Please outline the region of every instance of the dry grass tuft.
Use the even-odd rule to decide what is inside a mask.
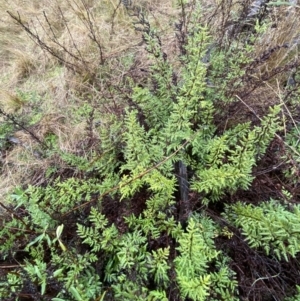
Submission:
[[[15,146],[2,160],[2,174],[0,184],[0,201],[5,203],[5,201],[7,194],[12,192],[16,187],[25,187],[29,184],[34,185],[41,185],[46,181],[45,176],[46,171],[52,163],[52,159],[42,159],[40,153],[35,150],[36,145],[28,136],[27,138],[23,137],[26,143]],[[27,143],[30,141],[30,144]]]
[[[14,73],[18,80],[26,79],[31,74],[36,70],[35,61],[34,57],[31,55],[29,55],[23,51],[12,49],[11,51],[14,55]]]
[[[272,14],[273,20],[271,21],[274,25],[264,34],[256,46],[256,58],[264,58],[264,62],[259,67],[256,75],[263,79],[270,77],[277,70],[282,67],[294,64],[298,66],[300,62],[298,46],[300,38],[300,8],[294,8],[294,9],[282,7],[283,8],[274,8]],[[287,80],[285,73],[283,80]]]
[[[15,93],[5,90],[0,90],[0,105],[6,113],[10,114],[13,113],[18,113],[21,111],[25,104],[24,100],[18,95]]]

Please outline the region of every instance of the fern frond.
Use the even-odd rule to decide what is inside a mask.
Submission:
[[[246,239],[251,247],[262,247],[268,255],[272,251],[273,254],[280,259],[283,257],[287,261],[289,256],[295,257],[300,250],[300,242],[299,219],[296,213],[296,208],[294,212],[290,212],[277,202],[272,200],[256,207],[252,205],[248,205],[241,203],[236,204],[227,208],[225,214],[226,218],[236,226],[241,227],[246,238]]]

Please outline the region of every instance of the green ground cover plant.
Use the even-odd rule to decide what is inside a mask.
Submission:
[[[12,30],[21,39],[29,39],[27,53],[10,58],[4,48],[0,54],[10,62],[5,70],[14,77],[3,76],[0,144],[2,160],[1,177],[13,179],[14,184],[4,192],[1,200],[0,259],[0,298],[4,300],[52,300],[57,301],[122,300],[191,300],[195,301],[276,300],[299,300],[299,253],[300,249],[299,222],[299,98],[300,94],[299,55],[299,7],[293,2],[256,1],[252,2],[183,0],[175,1],[107,1],[61,0],[43,11],[43,4],[33,2],[32,8],[24,6],[23,11],[1,4],[7,11],[1,22],[12,22]],[[8,44],[7,50],[21,45],[16,42],[9,44],[4,33],[0,38]],[[44,60],[43,71],[38,62]]]

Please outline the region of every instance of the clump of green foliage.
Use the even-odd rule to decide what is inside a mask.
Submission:
[[[232,206],[228,207],[225,213],[226,218],[232,222],[235,225],[241,228],[251,247],[263,247],[267,255],[271,252],[280,259],[284,257],[287,262],[289,256],[295,257],[300,250],[299,248],[300,232],[298,231],[299,225],[299,206],[297,205],[292,208],[292,210],[288,210],[278,202],[272,200],[269,202],[265,202],[260,205],[255,207],[254,206],[238,203]]]
[[[202,9],[201,1],[192,1],[193,9],[187,14],[188,4],[180,0],[178,5],[181,9],[180,23],[181,49],[172,63],[165,54],[159,32],[150,25],[143,12],[139,11],[137,24],[142,27],[144,41],[151,65],[148,80],[142,85],[129,82],[131,104],[124,113],[124,119],[117,119],[109,114],[105,118],[108,125],[99,129],[100,140],[98,153],[86,156],[55,150],[61,161],[77,169],[79,177],[59,178],[43,186],[19,188],[10,197],[11,208],[6,208],[10,214],[6,219],[0,232],[0,248],[2,259],[20,263],[2,276],[0,282],[0,297],[6,300],[21,300],[24,295],[35,295],[38,299],[55,301],[76,300],[84,301],[93,300],[191,300],[195,301],[240,300],[237,274],[232,265],[231,251],[219,248],[221,239],[231,240],[234,234],[225,230],[229,228],[237,233],[239,228],[250,247],[280,260],[298,256],[300,243],[299,228],[299,206],[295,205],[292,209],[278,201],[263,202],[257,206],[240,202],[227,202],[233,196],[240,191],[247,191],[255,178],[252,171],[264,156],[276,133],[281,130],[280,105],[271,106],[258,122],[244,121],[220,130],[216,118],[221,115],[219,105],[225,108],[233,102],[232,93],[226,93],[231,89],[241,89],[245,83],[241,80],[233,87],[227,87],[233,79],[242,78],[246,74],[240,67],[252,62],[252,47],[242,47],[233,43],[229,47],[216,44],[208,26],[201,24]],[[183,187],[176,169],[179,164],[187,167],[189,188]],[[211,214],[210,207],[221,205],[227,203],[222,217]],[[241,51],[235,62],[224,58],[233,54],[235,49]],[[183,200],[179,195],[182,190],[188,191],[189,197]],[[225,71],[229,74],[222,84],[220,77]],[[207,61],[208,50],[214,62]],[[215,95],[213,85],[217,86]]]

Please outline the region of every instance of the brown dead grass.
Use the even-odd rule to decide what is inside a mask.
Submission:
[[[18,111],[22,110],[23,106],[24,106],[24,102],[22,98],[13,92],[5,90],[0,90],[0,102],[1,108],[3,108],[5,112],[9,113],[9,114],[18,112]]]
[[[266,53],[270,57],[259,67],[259,71],[257,72],[257,76],[265,77],[271,74],[276,69],[295,62],[295,60],[299,59],[299,52],[298,47],[295,41],[300,39],[300,7],[290,8],[283,7],[281,8],[274,8],[271,22],[274,24],[262,37],[258,42],[256,48],[256,58],[262,58]]]

